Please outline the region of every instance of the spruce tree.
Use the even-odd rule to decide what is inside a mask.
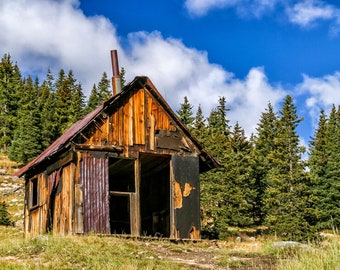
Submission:
[[[206,126],[205,122],[206,120],[203,114],[203,112],[201,106],[202,105],[199,105],[197,110],[196,113],[194,120],[192,131],[191,131],[195,138],[204,145],[205,143],[206,135],[205,137],[206,131]]]
[[[226,214],[227,209],[224,202],[229,191],[227,186],[228,180],[225,169],[222,165],[222,167],[209,171],[201,175],[201,201],[203,217],[202,225],[203,225],[202,233],[203,237],[215,238],[224,237],[226,232],[220,227],[229,222],[226,219],[230,216]],[[228,157],[230,149],[228,142],[230,132],[229,121],[226,117],[227,112],[226,101],[224,97],[219,99],[219,105],[212,110],[208,118],[208,124],[204,129],[204,145],[208,151],[224,165],[228,161]]]
[[[106,72],[104,72],[100,81],[97,88],[99,99],[99,104],[97,105],[101,104],[106,101],[112,97],[112,92],[110,88],[110,81],[107,76]]]
[[[315,213],[315,217],[314,224],[318,229],[322,229],[329,228],[329,222],[330,220],[324,204],[326,198],[328,198],[328,185],[326,175],[326,171],[328,158],[327,151],[326,131],[327,127],[327,117],[324,110],[321,110],[319,119],[318,126],[309,144],[309,157],[308,164],[310,169],[310,173],[311,181],[314,206]],[[335,108],[333,105],[334,114],[335,116]]]
[[[82,88],[80,83],[77,83],[76,79],[74,79],[72,71],[70,71],[68,75],[69,87],[70,87],[71,95],[71,105],[69,109],[69,117],[68,121],[70,126],[74,123],[79,120],[84,116],[85,110],[85,96],[83,93]]]
[[[41,142],[40,123],[40,113],[37,99],[38,95],[38,87],[37,83],[34,84],[30,76],[25,81],[24,86],[22,89],[22,96],[20,100],[20,105],[17,113],[18,115],[18,122],[17,127],[14,133],[12,144],[9,149],[8,154],[11,160],[17,161],[25,164],[30,161],[38,155],[42,150]]]
[[[185,95],[183,103],[180,104],[180,109],[176,111],[178,115],[183,124],[184,124],[190,129],[192,129],[193,124],[194,120],[192,109],[193,107],[190,103],[187,97]]]
[[[0,203],[0,225],[4,226],[8,226],[11,225],[10,217],[9,212],[8,212],[6,203],[4,201]]]
[[[323,160],[317,160],[321,164],[317,164],[315,160],[311,164],[311,171],[314,187],[313,191],[316,191],[317,197],[317,207],[316,207],[318,216],[317,229],[332,229],[339,228],[340,224],[340,193],[339,189],[340,177],[339,175],[340,171],[340,155],[338,150],[340,146],[340,108],[336,109],[333,105],[324,133],[324,144],[325,151],[322,149],[325,153]],[[321,129],[317,131],[321,133]],[[317,134],[321,137],[322,134]],[[318,145],[320,150],[321,145]]]
[[[41,140],[42,148],[45,149],[57,139],[59,135],[58,118],[56,112],[56,99],[55,94],[53,91],[52,85],[50,79],[52,79],[47,77],[40,87],[39,92],[39,97],[38,102],[40,110],[41,119],[40,123],[41,127]]]
[[[10,54],[5,54],[1,60],[0,65],[0,146],[2,151],[6,152],[8,147],[13,139],[13,134],[16,127],[18,101],[20,98],[20,92],[22,85],[22,78],[18,66],[12,62]]]
[[[310,205],[309,182],[308,176],[304,169],[305,165],[301,158],[304,150],[299,144],[299,138],[296,132],[297,125],[303,120],[298,117],[292,97],[288,95],[285,99],[280,113],[280,117],[277,123],[277,131],[275,140],[275,149],[268,154],[268,159],[271,164],[271,168],[268,173],[264,198],[264,207],[266,211],[265,223],[269,226],[270,231],[275,234],[284,239],[291,240],[300,240],[307,239],[313,235],[313,229],[309,221],[311,213]]]
[[[88,100],[87,105],[85,110],[87,114],[88,113],[92,111],[100,104],[100,100],[99,95],[98,93],[96,84],[94,84]]]
[[[275,139],[277,136],[277,122],[278,118],[271,103],[268,103],[267,107],[261,115],[259,122],[256,129],[257,133],[253,138],[254,142],[253,157],[254,162],[253,164],[254,168],[253,170],[256,183],[254,188],[255,188],[257,197],[255,204],[255,221],[258,225],[262,225],[265,215],[263,204],[263,197],[266,185],[269,170],[271,169],[271,164],[269,161],[268,156],[275,148]]]

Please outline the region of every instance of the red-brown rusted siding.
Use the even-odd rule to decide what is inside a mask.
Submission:
[[[83,199],[84,227],[84,232],[86,233],[90,232],[101,233],[110,233],[109,208],[108,171],[108,158],[100,158],[87,155],[82,157],[80,164],[80,182],[83,187]]]

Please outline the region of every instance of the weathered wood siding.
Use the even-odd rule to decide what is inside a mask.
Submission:
[[[27,181],[26,188],[26,198],[24,223],[25,223],[24,229],[26,237],[29,237],[44,233],[51,229],[54,234],[59,234],[64,235],[74,233],[74,192],[75,164],[71,163],[68,165],[53,172],[49,175],[42,173],[37,175],[38,181],[38,188],[37,192],[38,198],[38,202],[37,206],[30,208],[32,196],[30,188],[30,180]]]
[[[122,154],[126,157],[130,157],[132,152],[138,147],[138,152],[143,152],[156,151],[156,135],[157,131],[175,131],[176,129],[170,117],[164,109],[150,93],[146,89],[142,88],[141,89],[129,92],[125,98],[120,100],[117,105],[115,110],[104,115],[101,119],[96,121],[96,129],[91,136],[85,143],[85,144],[93,146],[98,146],[113,145],[119,147],[123,147],[126,151]]]

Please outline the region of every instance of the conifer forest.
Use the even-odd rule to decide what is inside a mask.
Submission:
[[[217,106],[206,117],[199,104],[190,105],[189,97],[185,97],[176,113],[191,132],[222,165],[221,167],[201,174],[201,195],[202,237],[213,239],[224,239],[232,233],[230,228],[261,228],[261,233],[273,234],[285,240],[305,241],[315,239],[320,231],[336,231],[340,225],[340,108],[334,105],[329,115],[321,110],[317,127],[307,149],[300,145],[299,137],[296,130],[302,120],[298,115],[292,97],[287,95],[277,113],[269,102],[257,123],[257,133],[247,138],[243,129],[237,122],[233,127],[228,120],[228,105],[225,96],[216,101]],[[58,74],[53,74],[48,69],[43,80],[29,76],[23,77],[17,64],[13,63],[9,54],[5,54],[2,58],[0,64],[0,148],[2,153],[6,153],[10,159],[24,165],[39,154],[66,131],[72,124],[112,96],[110,80],[105,72],[99,82],[94,84],[87,100],[84,94],[81,85],[74,76],[73,72],[61,69]],[[307,159],[301,158],[305,153],[309,154]]]

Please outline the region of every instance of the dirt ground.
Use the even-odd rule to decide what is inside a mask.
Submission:
[[[217,241],[213,242],[209,241],[201,241],[203,242],[191,243],[178,243],[177,246],[173,243],[168,244],[164,243],[160,244],[156,242],[145,242],[144,245],[146,245],[148,250],[152,250],[157,255],[159,259],[175,262],[185,265],[192,266],[193,269],[227,269],[250,270],[269,270],[276,269],[275,258],[263,255],[261,245],[255,242],[247,243],[238,243]]]

